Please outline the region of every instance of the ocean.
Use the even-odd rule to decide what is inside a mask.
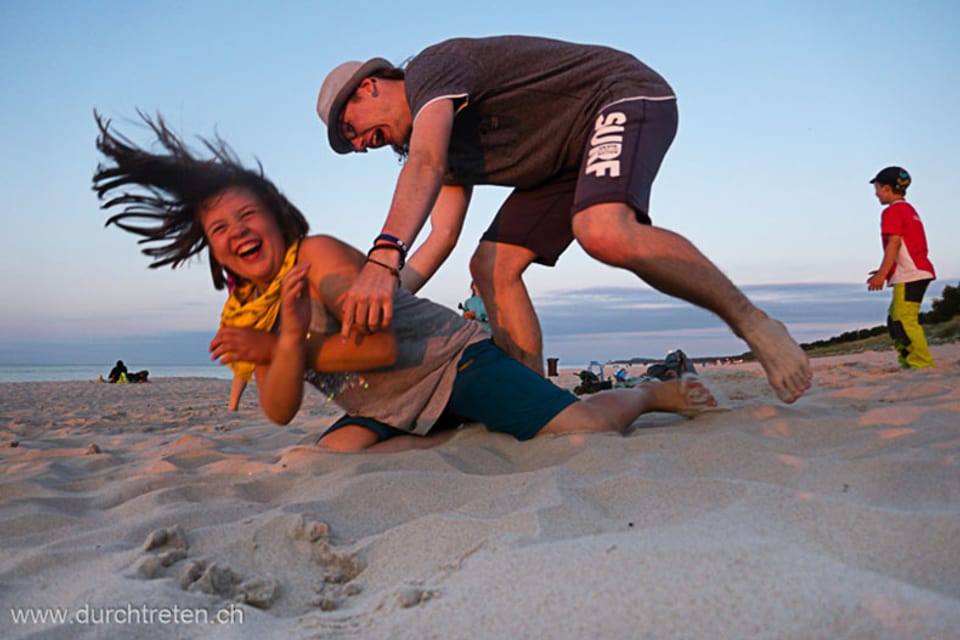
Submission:
[[[605,363],[634,358],[662,359],[671,350],[682,349],[694,362],[741,355],[749,348],[714,315],[681,301],[638,287],[597,287],[543,299],[541,318],[544,340],[544,358],[556,358],[561,369],[586,369],[591,362]],[[203,377],[231,379],[230,369],[204,360],[210,338],[209,332],[197,331],[112,339],[89,339],[70,341],[0,343],[0,382],[91,380],[108,373],[118,354],[132,371],[148,369],[151,377]],[[889,303],[889,292],[868,292],[862,283],[759,285],[744,287],[750,297],[773,317],[786,323],[794,339],[803,344],[829,338],[845,332],[884,324]],[[942,296],[943,287],[959,278],[951,278],[935,282],[925,297],[924,310],[928,310],[932,300]],[[101,363],[89,365],[52,365],[56,361]],[[178,361],[196,364],[158,366],[151,363]]]
[[[0,364],[0,382],[36,382],[86,380],[95,381],[101,375],[106,377],[111,367],[104,369],[95,365],[10,365]],[[172,365],[147,367],[150,379],[176,377],[203,377],[231,380],[232,371],[227,367],[216,364],[200,364],[198,365]]]

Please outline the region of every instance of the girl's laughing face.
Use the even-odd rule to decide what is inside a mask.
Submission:
[[[200,222],[214,257],[220,264],[239,276],[254,283],[260,289],[266,289],[281,268],[286,252],[282,233],[272,213],[251,190],[241,187],[230,187],[204,203],[199,214]]]

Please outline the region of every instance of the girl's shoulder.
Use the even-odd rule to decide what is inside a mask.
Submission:
[[[320,234],[306,237],[302,240],[299,252],[298,263],[308,262],[312,264],[332,266],[339,263],[346,263],[354,265],[363,259],[362,255],[357,249],[333,236]]]

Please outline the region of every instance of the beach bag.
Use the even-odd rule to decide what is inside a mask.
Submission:
[[[663,363],[657,363],[652,365],[647,368],[645,375],[662,380],[676,379],[685,374],[691,374],[695,375],[696,371],[689,359],[682,350],[676,350],[668,353]]]
[[[587,370],[581,370],[578,375],[582,383],[574,388],[574,394],[579,395],[594,393],[606,389],[612,389],[612,380],[601,381],[595,373]]]

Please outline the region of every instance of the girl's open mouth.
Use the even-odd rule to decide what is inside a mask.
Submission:
[[[260,241],[252,241],[250,242],[246,242],[237,247],[236,251],[236,255],[242,259],[247,260],[254,259],[259,255],[262,244]]]

